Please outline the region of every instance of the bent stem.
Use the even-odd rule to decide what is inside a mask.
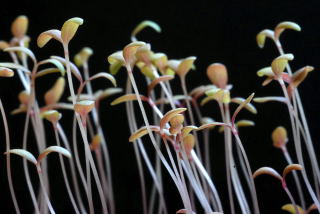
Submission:
[[[17,214],[20,214],[20,211],[18,203],[16,197],[13,185],[12,179],[11,168],[11,164],[10,153],[8,152],[10,149],[10,137],[8,125],[7,120],[5,113],[4,107],[3,106],[1,98],[0,100],[0,109],[3,121],[5,131],[6,145],[6,150],[7,154],[6,158],[7,166],[7,175],[9,186],[10,191],[14,206]]]

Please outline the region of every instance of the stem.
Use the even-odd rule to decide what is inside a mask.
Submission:
[[[42,176],[42,174],[38,168],[38,173],[41,186],[41,188],[45,197],[45,199],[46,201],[51,214],[55,214],[55,212],[53,208],[47,193],[44,183]],[[40,169],[40,166],[37,166],[37,168],[39,167]]]
[[[112,180],[112,172],[110,162],[110,158],[109,152],[106,141],[99,119],[99,113],[97,108],[93,108],[92,111],[92,116],[98,133],[101,138],[102,152],[104,160],[106,170],[107,174],[107,180],[104,175],[104,177],[102,177],[103,181],[103,183],[107,183],[107,188],[108,192],[107,192],[109,200],[108,200],[110,207],[110,212],[111,214],[115,214],[116,210],[115,209]],[[89,69],[88,64],[86,61],[83,65],[85,79],[88,80],[89,78]],[[86,85],[87,92],[91,95],[93,94],[92,86],[91,85],[91,81],[88,81]]]
[[[228,193],[230,208],[230,212],[231,214],[235,214],[235,210],[232,189],[231,183],[230,166],[229,149],[229,145],[227,141],[227,132],[225,128],[224,132],[225,148],[225,155],[226,173],[227,183]],[[220,110],[223,122],[225,123],[226,122],[225,117],[224,108],[223,110],[223,106],[220,102],[219,104]]]
[[[81,213],[86,213],[86,212],[80,193],[79,184],[76,175],[76,171],[75,166],[73,160],[74,159],[69,159],[69,163],[71,168],[72,180],[73,185],[77,199],[78,203],[80,206]],[[63,143],[67,150],[71,151],[71,148],[67,138],[60,124],[58,124],[57,127],[59,133]],[[84,187],[86,187],[85,184]]]
[[[141,100],[137,86],[133,76],[132,73],[130,66],[127,66],[128,75],[131,83],[132,85],[137,98],[138,102],[143,118],[145,124],[147,128],[148,133],[153,145],[155,148],[161,160],[167,169],[170,175],[173,179],[178,188],[178,186],[179,186],[173,173],[172,170],[165,159],[160,150],[157,144],[153,134],[150,128],[150,125],[143,105]],[[190,205],[188,209],[187,208],[187,213],[190,214],[192,214],[192,210],[190,210]]]
[[[16,213],[19,214],[20,214],[20,210],[19,207],[14,190],[12,179],[11,168],[11,164],[10,153],[8,152],[10,149],[10,137],[8,125],[6,116],[5,112],[1,99],[0,100],[0,109],[3,121],[5,131],[6,145],[6,149],[7,153],[6,157],[7,167],[7,175],[9,186],[11,197],[12,198]]]
[[[294,171],[293,170],[293,175],[296,187],[297,187],[298,193],[302,208],[305,209],[306,207],[305,200],[302,189],[297,173]],[[285,146],[282,148],[283,154],[284,156],[288,164],[288,165],[293,164],[293,162]]]
[[[316,196],[308,179],[306,172],[304,168],[304,162],[301,149],[301,142],[297,140],[295,135],[293,135],[294,139],[295,148],[298,161],[298,162],[303,168],[301,171],[303,178],[308,190],[311,197],[317,207],[319,212],[320,212],[320,203]],[[284,94],[287,100],[287,105],[289,113],[292,126],[293,134],[295,131],[294,120],[292,111],[291,110],[291,104],[290,99],[289,97],[283,81],[281,78],[279,81]]]
[[[242,143],[238,134],[234,127],[233,127],[232,131],[235,137],[237,143],[240,149],[246,165],[248,172],[249,175],[253,175],[252,172],[249,161],[246,154],[245,150],[243,147]],[[253,201],[254,211],[257,214],[259,214],[260,213],[259,208],[257,197],[256,190],[253,178],[252,176],[248,176],[250,177],[251,185],[252,188],[250,188],[251,196]]]
[[[283,188],[287,194],[291,202],[294,207],[295,211],[295,213],[300,214],[299,210],[298,209],[297,205],[291,193],[286,185],[285,181],[283,179],[282,184]]]
[[[89,192],[87,187],[86,184],[84,173],[80,163],[78,150],[77,146],[76,127],[76,119],[74,115],[73,124],[73,144],[75,156],[76,165],[82,182],[84,188],[86,193],[86,195],[88,202],[89,208],[89,212],[90,214],[94,214],[94,209],[93,205],[92,196]]]
[[[74,199],[73,193],[72,193],[69,182],[68,180],[66,171],[63,159],[62,154],[59,153],[59,157],[60,163],[62,170],[63,175],[65,184],[67,189],[68,194],[74,209],[77,214],[79,214],[80,213],[76,203]],[[61,146],[59,138],[57,129],[55,125],[54,126],[54,130],[56,141],[58,146]]]
[[[79,115],[76,112],[76,116],[81,133],[81,134],[85,148],[85,154],[89,161],[94,177],[97,187],[99,193],[100,199],[102,206],[103,212],[106,214],[108,213],[108,210],[105,202],[106,202],[100,180],[98,176],[97,170],[91,153],[87,138],[85,129],[83,126],[82,121]],[[63,44],[64,52],[66,61],[67,73],[68,81],[70,92],[72,99],[73,105],[75,105],[76,101],[76,97],[74,91],[73,83],[72,80],[70,64],[68,48],[68,44]]]

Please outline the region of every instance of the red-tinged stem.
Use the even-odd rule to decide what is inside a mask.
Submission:
[[[295,213],[299,214],[303,214],[304,213],[300,213],[296,203],[291,193],[288,188],[284,179],[282,181],[282,186],[284,190],[288,196],[291,202],[294,207],[295,211]]]

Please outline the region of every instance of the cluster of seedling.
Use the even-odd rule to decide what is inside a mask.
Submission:
[[[300,97],[297,88],[313,68],[308,65],[292,73],[289,63],[294,58],[292,54],[284,54],[279,38],[285,29],[300,31],[300,26],[291,22],[283,22],[277,25],[274,30],[263,30],[257,36],[258,45],[263,48],[266,38],[272,39],[281,54],[271,62],[271,66],[263,68],[257,72],[258,76],[265,76],[264,86],[274,80],[279,83],[284,96],[256,97],[252,94],[246,98],[231,96],[232,85],[228,84],[228,73],[225,65],[216,62],[208,66],[207,73],[210,84],[197,87],[191,90],[186,87],[186,75],[195,68],[193,56],[178,60],[168,59],[166,54],[152,51],[150,44],[137,40],[137,34],[148,26],[160,33],[160,27],[152,21],[144,21],[133,30],[130,44],[109,56],[110,72],[101,72],[90,76],[88,62],[93,50],[84,48],[70,61],[69,44],[84,21],[80,18],[73,18],[66,21],[60,30],[49,30],[40,34],[37,39],[37,44],[41,49],[51,40],[55,40],[62,45],[64,56],[52,56],[48,59],[39,61],[28,47],[29,38],[26,34],[28,26],[28,18],[20,15],[13,21],[12,28],[13,39],[9,42],[0,41],[0,48],[11,56],[12,62],[0,62],[0,77],[11,77],[17,73],[24,89],[18,96],[21,105],[11,114],[23,113],[26,115],[22,145],[16,144],[11,147],[7,121],[4,108],[0,102],[6,137],[6,145],[7,171],[9,186],[16,213],[25,213],[16,198],[11,173],[10,159],[12,154],[23,157],[24,173],[35,213],[56,213],[50,202],[49,167],[45,157],[52,152],[58,153],[65,186],[68,193],[68,197],[75,213],[116,213],[113,191],[109,154],[99,115],[99,100],[124,91],[120,88],[116,88],[116,81],[114,77],[121,69],[127,72],[127,81],[124,94],[113,101],[111,105],[125,103],[130,133],[129,141],[133,143],[140,179],[143,213],[170,213],[167,204],[164,189],[163,173],[168,173],[177,190],[181,199],[181,209],[176,213],[232,213],[260,213],[254,178],[262,174],[269,174],[280,180],[290,202],[281,208],[292,213],[306,214],[314,210],[320,211],[320,172]],[[237,116],[243,108],[255,114],[258,110],[251,104],[252,100],[258,103],[273,101],[281,102],[287,105],[290,118],[295,155],[298,162],[294,164],[286,146],[288,140],[286,129],[282,127],[277,127],[271,135],[275,147],[281,149],[288,164],[281,175],[270,167],[262,167],[253,173],[239,134],[239,127],[253,126],[254,122],[250,120],[238,120]],[[210,130],[219,126],[219,131],[224,133],[226,183],[228,191],[228,204],[222,202],[213,180],[210,153]],[[45,104],[41,106],[36,97],[36,79],[55,73],[61,75],[44,97]],[[215,102],[221,115],[220,123],[202,115],[201,106],[211,101]],[[73,123],[72,134],[66,134],[60,120],[62,116],[59,109],[70,110],[73,115]],[[47,147],[47,142],[45,137],[44,120],[50,121],[57,145]],[[36,144],[40,154],[37,159],[29,151],[28,132],[30,125],[34,131]],[[110,81],[113,87],[93,92],[91,82],[99,78],[104,78]],[[38,193],[34,190],[27,161],[35,165],[40,181]],[[293,173],[298,200],[290,192],[285,179],[291,170]],[[155,157],[150,157],[141,139],[147,134],[155,150]],[[136,82],[134,75],[143,75],[148,86],[145,94],[140,94],[141,89]],[[303,142],[310,160],[311,172],[307,174],[302,151]],[[170,82],[177,76],[180,81],[181,94],[175,94]],[[145,165],[153,183],[151,191],[146,190],[144,170]],[[70,96],[67,102],[59,101],[65,89],[65,78],[67,80]],[[97,192],[100,203],[93,202],[93,187]],[[313,204],[307,209],[305,197],[312,198]],[[137,118],[142,116],[144,125],[137,124]],[[77,134],[79,128],[82,144],[78,143]],[[83,158],[78,151],[81,146],[85,152]],[[153,114],[147,115],[145,108],[150,108]],[[231,105],[235,105],[236,109],[231,113]],[[136,107],[141,112],[136,116]],[[298,169],[301,173],[300,178],[296,172]],[[62,157],[68,157],[68,163]],[[78,88],[73,85],[76,80]],[[312,175],[312,181],[307,177]]]

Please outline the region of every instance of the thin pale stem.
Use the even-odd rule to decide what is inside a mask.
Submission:
[[[305,209],[306,207],[305,199],[303,193],[302,188],[297,174],[294,170],[293,172],[293,175],[296,187],[297,187],[297,189],[300,201],[302,208]],[[293,164],[292,158],[291,157],[289,153],[286,148],[285,146],[283,149],[282,147],[283,154],[288,164],[288,165]]]
[[[78,214],[80,213],[76,203],[68,180],[66,171],[64,163],[62,154],[59,154],[59,159],[63,175],[64,180],[67,190],[69,197],[73,206],[75,212]],[[57,125],[54,125],[54,129],[56,141],[58,146],[62,146],[61,145],[57,129],[55,126]]]
[[[47,205],[51,214],[55,214],[55,212],[50,201],[48,194],[46,190],[46,189],[43,179],[42,174],[38,169],[38,173],[41,186],[42,191],[44,195],[45,199],[47,203]]]
[[[7,175],[9,186],[10,192],[15,209],[16,213],[19,214],[20,214],[20,210],[16,197],[13,185],[12,179],[11,168],[11,164],[10,153],[7,153],[6,158],[7,166]],[[11,148],[10,143],[10,137],[8,125],[6,116],[5,112],[1,99],[0,100],[0,109],[3,121],[5,131],[6,145],[6,152],[8,152],[10,149]]]

